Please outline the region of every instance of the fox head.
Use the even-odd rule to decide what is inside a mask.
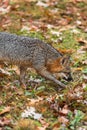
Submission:
[[[70,56],[65,55],[61,57],[60,57],[57,59],[53,61],[51,61],[47,64],[47,68],[49,71],[49,72],[53,73],[54,76],[59,77],[63,77],[65,80],[70,81],[72,80],[71,72],[70,65]]]

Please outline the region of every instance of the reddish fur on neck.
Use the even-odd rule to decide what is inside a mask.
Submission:
[[[55,60],[50,62],[50,63],[47,64],[47,68],[50,72],[55,73],[56,72],[60,72],[62,69],[61,60],[60,62],[61,58],[59,58]]]

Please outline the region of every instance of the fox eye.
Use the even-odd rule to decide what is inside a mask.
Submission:
[[[62,64],[66,63],[65,62],[65,59],[62,59]]]
[[[62,61],[62,65],[66,65],[68,62],[66,58],[63,58]]]

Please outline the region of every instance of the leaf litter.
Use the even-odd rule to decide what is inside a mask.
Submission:
[[[27,78],[30,83],[27,83],[27,89],[26,91],[20,88],[20,84],[18,83],[18,79],[19,71],[16,66],[12,67],[6,64],[4,68],[1,67],[0,72],[1,81],[0,84],[0,114],[1,112],[0,121],[0,130],[7,129],[17,129],[14,127],[17,123],[18,128],[31,129],[43,130],[50,129],[56,130],[57,129],[86,130],[87,128],[87,70],[87,53],[86,55],[87,49],[87,33],[86,35],[87,29],[86,15],[87,9],[87,2],[84,0],[74,0],[66,1],[46,0],[42,1],[38,0],[21,0],[18,2],[17,0],[9,2],[9,0],[3,0],[5,1],[0,3],[0,30],[5,32],[5,30],[10,32],[15,33],[22,35],[26,35],[43,39],[47,42],[51,43],[54,47],[61,51],[65,54],[71,54],[71,58],[72,64],[71,64],[73,72],[73,76],[75,80],[71,83],[67,84],[68,88],[64,90],[60,91],[56,91],[53,87],[54,85],[50,83],[39,77],[34,72],[30,74],[27,72],[26,80]],[[22,117],[21,116],[23,113],[25,118],[20,121]],[[7,77],[9,78],[5,78],[5,74]],[[38,84],[35,86],[36,82]],[[25,124],[23,127],[23,122]],[[35,126],[33,125],[35,122]]]

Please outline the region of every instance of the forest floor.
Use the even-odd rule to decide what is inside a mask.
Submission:
[[[16,65],[8,65],[7,62],[4,66],[0,66],[0,121],[0,130],[59,130],[87,130],[87,4],[86,0],[42,0],[44,1],[36,0],[19,0],[21,1],[14,0],[8,1],[10,0],[0,1],[0,31],[6,31],[11,33],[15,33],[21,35],[29,36],[38,38],[50,44],[63,53],[71,56],[71,66],[73,78],[74,80],[71,82],[65,83],[67,87],[63,90],[59,90],[52,82],[46,80],[42,77],[37,74],[34,70],[28,69],[26,76],[27,85],[27,89],[25,90],[20,86],[19,81],[19,71]]]

